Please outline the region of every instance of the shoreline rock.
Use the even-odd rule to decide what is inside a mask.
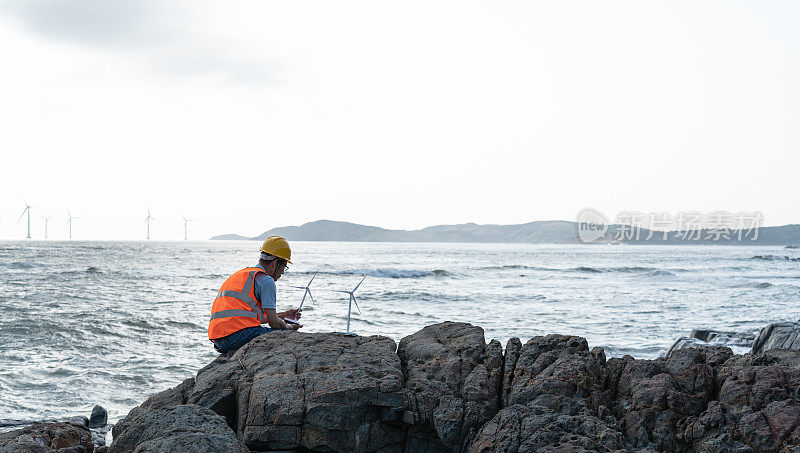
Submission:
[[[236,352],[221,355],[191,378],[146,400],[113,427],[114,441],[110,447],[92,446],[90,426],[104,422],[100,408],[88,417],[76,417],[74,423],[40,424],[0,435],[0,452],[82,451],[137,452],[163,451],[234,452],[282,450],[352,452],[580,452],[584,451],[755,452],[800,452],[800,350],[776,349],[736,356],[728,347],[713,346],[715,332],[692,333],[713,343],[701,348],[676,348],[665,357],[645,361],[628,356],[607,359],[602,348],[591,348],[583,337],[560,335],[536,336],[524,343],[513,337],[504,348],[495,340],[487,341],[482,328],[464,323],[447,322],[428,326],[396,343],[382,336],[363,337],[329,333],[274,332],[258,337]]]
[[[106,436],[107,432],[111,430],[111,425],[107,424],[107,412],[102,406],[94,405],[90,417],[80,415],[57,420],[8,422],[4,426],[24,426],[19,428],[0,433],[0,453],[13,452],[25,453],[30,452],[41,453],[55,451],[63,453],[98,452],[105,450]]]
[[[504,452],[551,451],[789,452],[800,448],[800,350],[775,349],[756,354],[736,355],[727,347],[679,348],[666,357],[648,361],[626,357],[607,359],[602,348],[590,349],[585,339],[576,336],[554,335],[532,337],[525,344],[513,337],[504,350],[497,340],[486,341],[482,328],[464,323],[447,322],[428,326],[396,343],[389,338],[282,332],[260,336],[235,353],[224,354],[177,387],[152,396],[114,427],[114,442],[109,451],[146,451],[130,432],[157,431],[163,411],[198,411],[202,405],[227,426],[226,442],[238,442],[251,451],[283,450],[357,452]],[[164,436],[158,447],[179,451],[182,439]]]

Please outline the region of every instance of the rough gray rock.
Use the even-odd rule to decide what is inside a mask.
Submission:
[[[519,338],[514,337],[508,340],[504,356],[503,376],[502,387],[502,395],[503,407],[508,406],[508,397],[510,390],[517,361],[519,357],[522,348],[522,344]]]
[[[88,421],[88,428],[100,428],[106,425],[108,418],[107,411],[101,406],[95,405],[92,410],[91,414]]]
[[[685,349],[676,351],[671,357],[654,360],[636,360],[629,356],[608,361],[610,388],[614,394],[613,414],[622,421],[624,434],[630,446],[636,448],[651,448],[661,451],[683,451],[688,448],[687,442],[681,435],[684,426],[702,413],[713,398],[715,389],[714,369],[707,361],[704,349]]]
[[[404,402],[407,409],[404,420],[412,425],[408,432],[407,451],[462,451],[484,423],[491,419],[500,408],[503,357],[501,344],[495,340],[486,345],[483,329],[466,323],[445,322],[427,327],[401,340],[397,353],[401,359],[406,382]]]
[[[199,440],[202,433],[187,425],[189,419],[176,417],[174,427],[164,431],[166,413],[178,407],[202,406],[217,414],[216,423],[232,428],[237,440],[253,450],[424,452],[622,451],[729,452],[791,452],[800,448],[800,350],[774,349],[757,354],[735,355],[726,347],[685,348],[657,360],[636,360],[629,356],[607,360],[602,348],[589,349],[585,338],[557,335],[533,338],[523,345],[517,338],[509,341],[504,354],[498,341],[486,343],[482,329],[468,324],[450,322],[429,326],[403,339],[395,353],[395,343],[389,338],[279,332],[262,335],[235,353],[221,355],[192,378],[175,388],[153,396],[114,427],[114,436],[136,447],[179,451],[190,440],[211,449],[214,439]]]
[[[675,351],[687,348],[704,348],[727,347],[734,347],[741,352],[743,348],[751,348],[755,339],[755,335],[744,332],[732,332],[718,331],[706,329],[693,329],[688,337],[683,337],[676,340],[666,353],[667,358]]]
[[[223,354],[199,372],[195,379],[186,381],[176,388],[156,395],[134,410],[113,429],[115,438],[139,418],[156,409],[182,404],[196,404],[210,409],[223,417],[241,441],[254,450],[304,449],[338,451],[372,451],[397,449],[403,445],[406,427],[401,423],[403,378],[395,341],[385,337],[362,337],[337,334],[310,334],[298,332],[272,332],[258,337],[234,353]]]
[[[134,422],[140,417],[153,410],[185,404],[187,397],[187,393],[191,391],[194,385],[194,378],[189,378],[174,388],[160,392],[151,396],[141,405],[132,409],[126,417],[115,424],[112,429],[112,434],[114,438],[119,437],[123,431],[127,429],[128,425]]]
[[[752,347],[751,354],[757,354],[772,349],[787,349],[800,350],[800,322],[784,322],[782,323],[773,323],[763,328],[759,333]]]
[[[44,453],[58,451],[62,453],[75,452],[92,452],[94,447],[92,443],[90,433],[87,427],[77,424],[62,422],[42,422],[23,428],[0,434],[0,453]]]
[[[756,336],[750,333],[730,331],[719,331],[708,329],[693,329],[689,335],[691,338],[695,338],[708,343],[717,342],[724,342],[732,339],[739,340],[743,343],[747,342],[752,343],[755,339]]]
[[[558,335],[550,335],[546,337],[536,337],[527,342],[520,352],[510,377],[506,368],[504,383],[508,386],[508,407],[504,408],[490,421],[484,425],[470,446],[470,451],[476,453],[493,452],[556,451],[622,451],[625,447],[625,440],[619,428],[619,422],[610,415],[608,393],[605,389],[607,379],[606,362],[602,348],[589,351],[585,338]]]
[[[109,453],[179,452],[190,451],[198,453],[235,452],[245,453],[250,451],[242,443],[237,440],[234,433],[226,423],[225,419],[209,409],[195,405],[179,405],[173,407],[157,409],[147,412],[125,426],[108,449]]]

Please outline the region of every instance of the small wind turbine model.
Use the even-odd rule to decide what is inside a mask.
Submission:
[[[67,222],[69,229],[69,239],[72,239],[72,221],[75,219],[80,219],[80,218],[72,216],[69,210],[67,210],[68,218],[68,222]]]
[[[47,239],[48,237],[48,228],[49,220],[53,217],[52,215],[48,217],[42,216],[45,221],[45,231],[44,238]]]
[[[303,289],[305,290],[302,298],[300,306],[298,308],[298,312],[302,309],[306,296],[309,296],[310,300],[314,303],[314,300],[310,290],[310,286],[317,274],[316,272],[306,286],[291,286],[294,288]],[[297,323],[297,319],[288,319],[289,322]]]
[[[157,220],[150,215],[150,210],[148,207],[148,212],[146,217],[143,223],[147,223],[146,234],[146,239],[150,241],[150,222],[155,220]]]
[[[350,326],[351,310],[352,305],[354,302],[360,314],[361,313],[355,298],[354,293],[363,282],[366,277],[366,274],[362,279],[355,287],[352,291],[334,290],[336,292],[340,292],[349,294],[349,301],[347,323],[347,329],[345,334],[350,335],[356,335],[351,333],[349,329]]]
[[[17,222],[17,226],[21,220],[26,213],[27,213],[27,234],[26,238],[31,240],[30,225],[30,214],[32,206],[30,205],[26,202],[25,204],[26,206],[23,212],[20,216]]]

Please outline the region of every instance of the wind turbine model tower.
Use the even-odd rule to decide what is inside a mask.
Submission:
[[[315,302],[311,293],[310,286],[317,274],[316,272],[306,286],[292,286],[292,287],[305,290],[302,298],[300,306],[298,308],[298,313],[302,308],[307,294],[312,302]],[[289,319],[289,321],[296,322],[296,319]]]
[[[349,328],[350,324],[351,314],[351,310],[352,304],[356,303],[355,304],[360,314],[360,308],[357,303],[355,298],[354,293],[363,282],[366,277],[366,274],[362,279],[356,286],[352,291],[334,290],[336,292],[340,292],[349,294],[349,301],[347,323],[347,327],[346,334],[351,335]]]

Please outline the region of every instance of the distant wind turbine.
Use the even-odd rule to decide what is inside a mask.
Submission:
[[[67,223],[69,227],[69,239],[72,239],[72,221],[76,219],[80,219],[80,218],[72,216],[69,210],[67,210],[68,217],[68,221]]]
[[[184,239],[185,241],[188,240],[188,223],[194,220],[195,219],[190,219],[186,218],[183,214],[181,214],[184,220],[184,228],[183,226],[184,234]]]
[[[360,314],[361,313],[355,298],[354,293],[365,279],[366,274],[362,279],[356,286],[352,291],[334,290],[336,292],[340,292],[349,294],[349,301],[347,323],[347,330],[345,333],[349,335],[351,334],[349,328],[350,327],[351,311],[352,305],[354,302]]]
[[[45,231],[44,238],[47,239],[48,237],[48,226],[49,220],[54,216],[52,215],[48,217],[42,216],[45,221]]]
[[[147,223],[146,232],[146,239],[150,241],[150,223],[151,221],[155,221],[156,219],[152,217],[150,213],[150,209],[148,207],[148,212],[146,217],[143,223]]]
[[[311,293],[310,286],[317,274],[316,271],[306,286],[291,286],[294,288],[303,289],[305,290],[302,298],[300,306],[298,308],[298,313],[302,308],[307,295],[313,303],[314,301],[313,297]],[[290,319],[290,321],[297,321],[294,319]]]
[[[30,225],[30,214],[32,206],[30,205],[26,202],[25,204],[26,206],[23,212],[20,216],[17,222],[17,226],[21,220],[26,213],[27,213],[27,234],[26,238],[31,240]]]

